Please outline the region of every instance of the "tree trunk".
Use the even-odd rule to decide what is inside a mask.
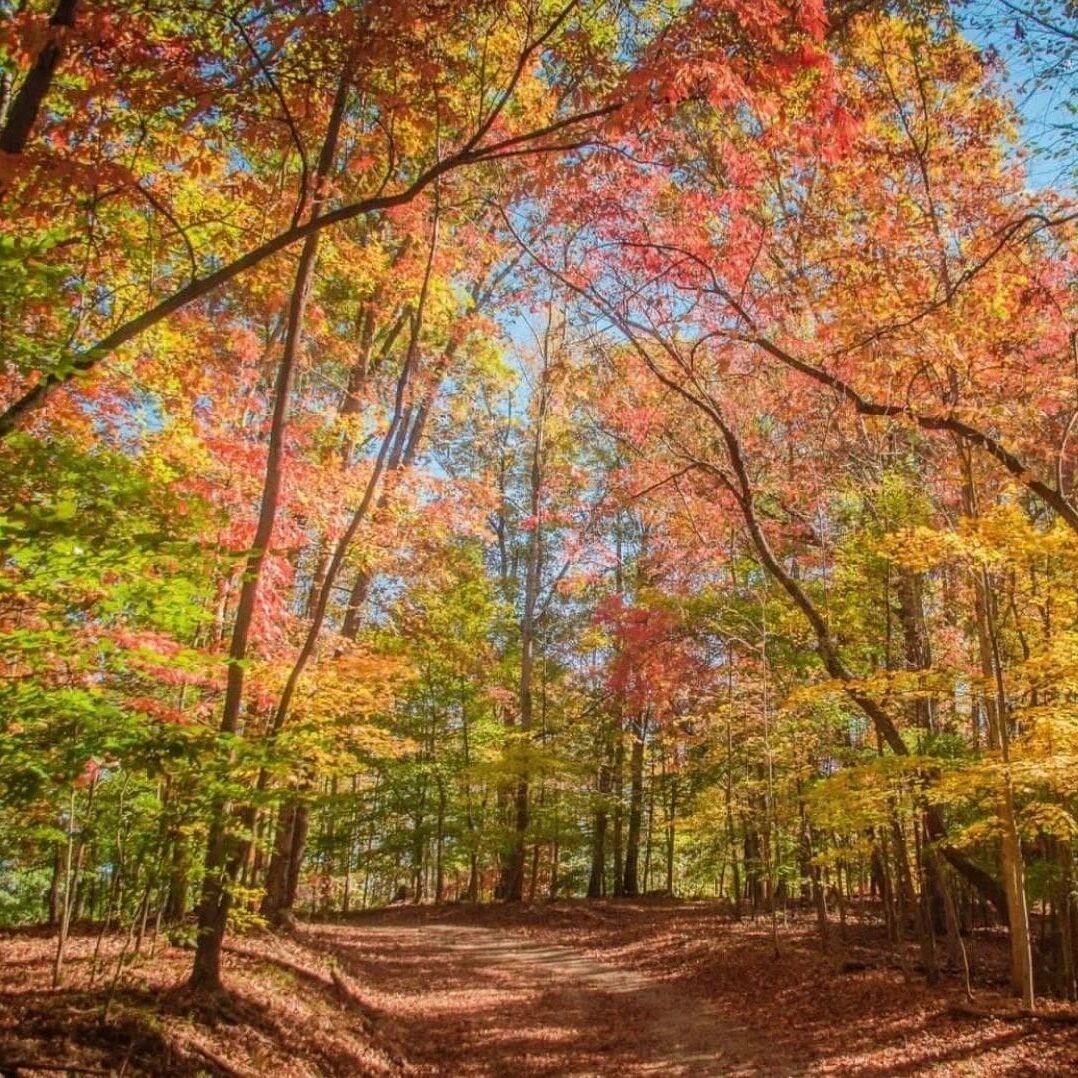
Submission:
[[[624,735],[619,718],[614,754],[614,795],[613,846],[613,896],[619,897],[623,895],[624,871],[624,787]]]
[[[674,878],[676,843],[676,817],[678,788],[676,773],[671,773],[668,777],[670,790],[669,794],[668,811],[666,827],[666,873],[665,888],[667,893],[672,896],[674,892]]]
[[[59,922],[60,896],[64,872],[64,861],[63,846],[58,846],[54,855],[50,885],[47,894],[47,923],[49,927],[55,927]]]
[[[272,855],[266,877],[260,913],[273,924],[286,924],[290,919],[287,898],[288,869],[296,820],[297,802],[290,800],[283,803],[277,817]]]
[[[1078,881],[1075,877],[1073,849],[1069,835],[1055,841],[1060,865],[1059,895],[1057,901],[1060,912],[1060,941],[1063,994],[1069,999],[1078,1000]]]
[[[170,860],[168,876],[167,898],[164,910],[164,919],[173,924],[177,923],[187,916],[190,886],[189,882],[190,856],[189,844],[181,829],[174,826],[170,831],[169,838]]]
[[[903,633],[906,667],[910,672],[920,672],[930,670],[932,663],[932,653],[924,613],[923,586],[922,574],[903,569],[899,571],[898,584],[899,610]],[[936,701],[926,694],[918,693],[911,706],[912,717],[917,728],[929,733],[935,732]]]
[[[259,514],[251,551],[247,559],[230,644],[226,690],[220,732],[230,737],[237,733],[244,692],[245,673],[251,629],[264,560],[269,549],[276,520],[285,463],[285,445],[293,382],[303,339],[305,318],[317,257],[319,233],[314,232],[305,240],[298,262],[288,313],[288,328],[275,383],[274,402]],[[244,859],[249,838],[234,835],[230,827],[231,810],[227,800],[218,795],[212,810],[198,920],[198,935],[190,986],[197,990],[220,992],[220,957],[231,900],[231,890]],[[351,78],[347,68],[340,81],[318,163],[310,214],[313,220],[322,205],[324,183],[332,169]],[[250,829],[255,819],[244,820]]]
[[[49,22],[49,30],[45,40],[9,109],[0,136],[0,152],[11,155],[20,154],[24,149],[63,54],[67,33],[75,24],[79,0],[60,0]]]
[[[643,772],[646,729],[646,716],[642,716],[631,725],[630,777],[630,794],[622,892],[625,896],[634,897],[639,894],[638,868],[643,806]]]
[[[604,743],[602,750],[604,756],[598,770],[598,802],[594,815],[591,850],[591,867],[587,895],[590,900],[604,897],[606,890],[606,846],[608,823],[607,799],[609,795],[611,776],[610,762],[606,756],[610,748]]]
[[[545,465],[545,427],[550,398],[549,370],[551,359],[549,349],[550,323],[543,351],[543,367],[535,403],[536,407],[529,473],[529,511],[532,524],[527,543],[523,605],[520,624],[521,660],[518,697],[520,734],[525,748],[530,740],[533,723],[536,614],[543,561],[543,488]],[[512,844],[503,870],[504,880],[501,893],[506,901],[517,902],[523,899],[525,864],[525,845],[529,823],[529,777],[523,766],[515,785]]]
[[[444,880],[444,861],[445,819],[447,803],[447,794],[443,783],[439,778],[438,783],[439,797],[436,824],[435,875],[434,902],[439,905],[443,903],[445,891]]]

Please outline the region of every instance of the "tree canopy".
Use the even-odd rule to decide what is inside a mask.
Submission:
[[[57,926],[56,982],[73,920],[167,925],[194,945],[193,987],[216,990],[227,927],[393,903],[680,894],[721,898],[735,918],[805,904],[826,943],[850,903],[876,903],[891,940],[917,939],[931,980],[976,922],[1006,925],[1012,988],[1032,1010],[1035,995],[1078,996],[1078,502],[1078,311],[1072,74],[1078,26],[1073,3],[931,4],[809,0],[642,0],[113,2],[6,3],[0,37],[0,639],[0,920]],[[1031,139],[1023,100],[1063,100],[1048,141]],[[1035,164],[1053,154],[1053,183]]]

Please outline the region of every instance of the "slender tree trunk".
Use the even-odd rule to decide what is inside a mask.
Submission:
[[[800,831],[800,849],[801,871],[808,884],[816,917],[822,952],[828,952],[830,939],[830,926],[825,892],[821,875],[821,867],[813,862],[814,855],[811,829],[802,795],[801,783],[799,779],[797,785]]]
[[[899,572],[898,583],[899,609],[905,648],[906,668],[912,672],[921,672],[929,670],[932,664],[932,653],[924,613],[923,585],[922,574],[903,569]],[[935,700],[926,693],[919,693],[913,703],[911,708],[916,726],[927,733],[935,733]]]
[[[645,796],[644,856],[642,873],[640,877],[640,887],[645,894],[651,891],[652,867],[655,844],[655,817],[656,799],[662,797],[666,789],[665,760],[664,758],[661,783],[656,781],[654,756],[651,757]]]
[[[594,815],[591,849],[591,867],[587,895],[590,900],[604,897],[606,890],[606,851],[608,820],[607,800],[610,791],[611,771],[608,757],[609,747],[604,736],[601,750],[603,757],[599,765],[597,790],[598,802]]]
[[[1078,1000],[1078,880],[1075,875],[1072,841],[1067,835],[1060,839],[1055,840],[1060,868],[1059,894],[1057,900],[1060,916],[1060,942],[1063,994],[1069,999]]]
[[[53,966],[53,988],[58,987],[62,983],[63,967],[71,924],[76,919],[80,890],[79,886],[86,845],[85,832],[89,825],[98,780],[96,773],[90,785],[83,822],[76,841],[76,825],[77,791],[73,786],[69,804],[68,832],[64,858],[64,889],[56,951]]]
[[[639,894],[638,868],[643,806],[643,771],[647,715],[641,715],[631,726],[630,773],[630,794],[622,892],[625,896],[634,897]]]
[[[291,911],[296,903],[310,823],[310,806],[305,802],[300,802],[295,809],[295,818],[289,855],[288,870],[285,895],[286,909]]]
[[[167,891],[167,899],[164,906],[164,918],[170,923],[177,923],[184,918],[188,910],[190,857],[189,843],[181,828],[174,823],[169,829],[168,838],[169,861]]]
[[[266,554],[270,548],[279,503],[285,463],[285,446],[294,377],[302,346],[305,318],[317,257],[319,233],[313,233],[305,240],[298,262],[288,313],[288,327],[276,378],[269,441],[260,507],[252,548],[247,560],[230,643],[226,691],[220,729],[229,738],[238,732],[244,692],[245,673],[252,622]],[[220,991],[220,958],[231,901],[231,887],[245,858],[244,840],[231,833],[230,809],[227,800],[218,796],[212,810],[198,917],[198,935],[190,987],[205,991]],[[316,217],[323,201],[323,186],[333,168],[339,134],[351,81],[351,71],[347,68],[340,80],[317,169],[310,216]],[[253,819],[244,822],[251,827]]]
[[[49,927],[55,927],[59,922],[60,898],[64,874],[64,847],[58,845],[53,858],[53,866],[50,884],[47,894],[47,923]]]
[[[1001,826],[1000,851],[1011,947],[1011,988],[1022,1000],[1023,1008],[1032,1012],[1035,1004],[1034,977],[1025,880],[1025,871],[1016,811],[1010,761],[1009,713],[991,582],[985,567],[974,578],[977,609],[977,629],[983,672],[992,681],[995,691],[984,696],[989,729],[989,747],[999,750],[1003,769],[995,806]],[[968,449],[959,446],[959,453],[963,471],[963,503],[968,516],[976,518],[978,509],[976,490]]]
[[[479,861],[477,849],[477,830],[474,810],[471,780],[466,777],[464,790],[465,810],[465,820],[469,859],[469,869],[466,896],[469,903],[477,903],[479,895]],[[463,686],[462,684],[461,707],[461,729],[464,770],[466,774],[471,765],[470,718]]]
[[[917,871],[917,878],[915,916],[916,930],[927,983],[932,986],[939,982],[939,966],[936,945],[936,931],[931,904],[932,891],[929,873],[926,832],[922,823],[916,822],[913,829],[914,839],[914,861]]]
[[[665,890],[670,895],[674,895],[674,882],[676,839],[677,800],[678,792],[677,773],[670,773],[668,777],[669,783],[669,797],[666,827],[666,869]]]
[[[733,914],[735,921],[742,921],[742,885],[738,849],[739,845],[733,809],[733,758],[732,727],[728,718],[726,729],[726,772],[724,785],[725,817],[728,854],[732,870]],[[728,666],[728,695],[731,703],[733,699],[732,666]]]
[[[744,855],[747,897],[750,904],[754,921],[764,904],[764,888],[765,884],[761,840],[759,834],[746,824],[744,831]]]
[[[447,802],[447,793],[443,782],[439,778],[438,783],[439,800],[436,823],[435,870],[434,902],[440,906],[444,901],[445,894],[444,867],[445,824]]]
[[[614,754],[614,777],[613,862],[613,896],[618,897],[623,896],[624,872],[624,735],[619,715]]]
[[[543,489],[545,465],[545,427],[550,398],[549,370],[551,358],[549,345],[552,313],[549,318],[539,387],[535,402],[534,426],[529,469],[529,511],[532,524],[527,543],[523,605],[520,624],[521,658],[518,698],[520,736],[526,747],[530,740],[533,725],[536,616],[543,560]],[[522,767],[516,783],[513,798],[513,833],[512,842],[503,871],[504,880],[501,890],[506,901],[517,902],[523,899],[525,864],[525,845],[529,823],[529,778],[526,769]]]
[[[895,896],[888,861],[886,839],[873,835],[871,862],[872,891],[878,890],[883,912],[888,939],[891,943],[896,944],[900,941],[901,935],[895,903]]]

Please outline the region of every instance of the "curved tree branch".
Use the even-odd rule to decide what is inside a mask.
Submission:
[[[0,414],[0,439],[7,436],[31,413],[42,406],[57,389],[71,381],[76,375],[94,370],[103,360],[118,348],[192,303],[204,297],[272,256],[329,227],[363,216],[409,203],[440,177],[456,169],[480,163],[504,155],[506,151],[527,147],[530,153],[560,152],[564,145],[544,145],[543,140],[560,131],[609,116],[622,107],[622,102],[613,102],[559,120],[532,131],[483,146],[460,150],[436,162],[419,175],[409,186],[398,192],[365,199],[344,205],[284,231],[210,274],[192,281],[148,310],[124,323],[93,345],[76,355],[60,369],[49,372]]]

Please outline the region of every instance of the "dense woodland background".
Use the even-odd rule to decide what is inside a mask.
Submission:
[[[850,916],[877,917],[893,944],[917,940],[924,974],[962,968],[971,931],[1006,925],[1015,994],[1078,998],[1078,431],[1074,94],[1078,11],[1066,0],[958,4],[758,0],[393,3],[8,0],[0,33],[0,434],[0,921],[54,925],[57,984],[74,924],[121,932],[132,955],[153,932],[194,946],[194,987],[218,987],[225,929],[388,905],[662,894],[719,898],[734,919],[813,914],[825,949]]]

